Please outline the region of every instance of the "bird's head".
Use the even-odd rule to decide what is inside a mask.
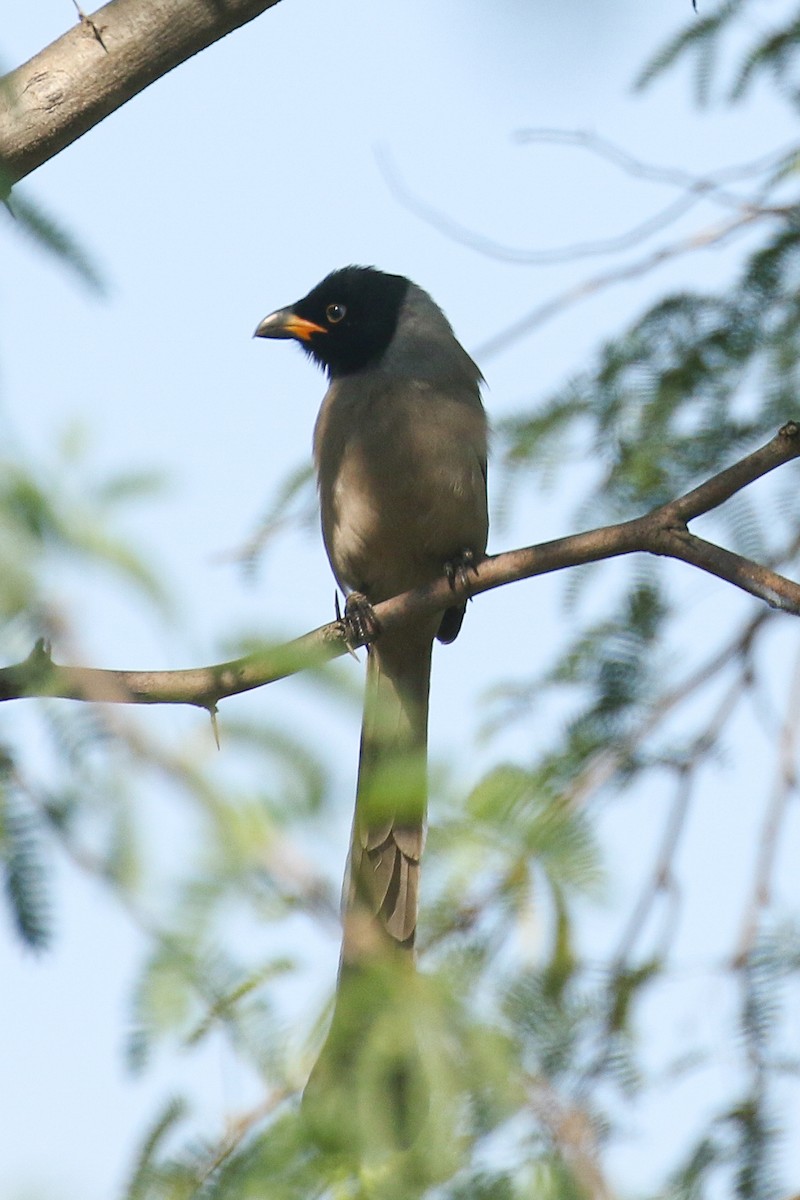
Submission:
[[[411,283],[403,276],[383,273],[372,267],[348,266],[331,273],[302,299],[269,315],[260,322],[253,336],[268,338],[293,338],[333,378],[357,372],[379,361],[389,346],[396,330],[401,309]]]

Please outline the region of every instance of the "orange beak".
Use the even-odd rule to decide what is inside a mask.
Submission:
[[[257,327],[253,336],[258,337],[278,339],[285,339],[292,338],[306,342],[315,334],[323,334],[327,332],[325,328],[296,314],[291,308],[284,308],[273,313],[264,318]]]

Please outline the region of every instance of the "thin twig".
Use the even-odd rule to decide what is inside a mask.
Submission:
[[[783,611],[796,613],[798,594],[798,585],[753,561],[682,530],[665,531],[661,550],[654,551],[685,562],[727,581],[767,603],[773,608]]]
[[[770,905],[772,879],[777,855],[779,835],[790,799],[798,790],[797,762],[798,742],[800,735],[800,652],[793,670],[789,699],[780,734],[776,772],[771,799],[765,814],[759,843],[751,895],[743,918],[734,962],[735,966],[744,966],[756,942],[762,913]]]
[[[607,1012],[600,1031],[598,1051],[582,1074],[578,1086],[578,1094],[583,1093],[590,1083],[601,1076],[613,1052],[618,986],[633,969],[630,959],[658,897],[664,894],[671,896],[672,904],[661,936],[659,949],[650,956],[654,960],[664,960],[676,928],[679,898],[678,886],[673,867],[679,843],[689,811],[696,768],[708,752],[714,747],[748,684],[748,677],[746,672],[736,678],[724,694],[713,715],[701,733],[697,735],[682,762],[677,765],[677,786],[663,830],[654,866],[643,885],[608,967],[608,997]]]
[[[705,176],[696,176],[682,169],[658,167],[638,159],[616,144],[594,133],[578,130],[534,129],[520,131],[515,139],[521,143],[555,144],[586,149],[633,177],[656,183],[680,188],[683,193],[649,218],[618,235],[542,250],[509,246],[470,229],[415,194],[402,179],[389,152],[383,146],[376,149],[378,164],[388,188],[406,208],[445,236],[477,252],[500,261],[522,265],[556,265],[580,259],[621,253],[638,245],[670,226],[704,200],[710,200],[737,213],[749,212],[767,216],[777,212],[764,204],[770,183],[750,197],[729,192],[722,184],[765,174],[798,150],[795,143],[743,164],[735,164]]]
[[[688,763],[683,763],[678,771],[678,785],[668,814],[655,864],[633,908],[610,964],[611,975],[620,975],[626,968],[630,957],[659,895],[673,891],[676,885],[673,869],[673,862],[679,839],[684,827],[692,791],[693,773]]]
[[[721,192],[727,200],[737,205],[748,202],[743,198],[724,192],[723,184],[763,175],[785,161],[799,149],[796,141],[746,162],[726,166],[699,176],[680,168],[658,166],[637,158],[618,144],[591,131],[534,128],[518,131],[515,139],[521,143],[552,144],[582,148],[608,161],[630,176],[691,191],[697,189]]]
[[[728,222],[692,234],[657,249],[631,263],[605,271],[568,288],[538,306],[496,335],[484,342],[473,351],[475,357],[484,361],[533,331],[575,303],[594,295],[613,285],[639,277],[675,258],[694,251],[724,244],[729,239],[745,231],[750,225],[764,217],[764,210],[747,210]],[[786,216],[786,209],[771,210],[771,215]]]
[[[620,253],[641,243],[675,222],[701,201],[703,196],[697,191],[678,198],[644,221],[619,235],[542,250],[534,250],[506,245],[470,229],[415,195],[401,179],[388,152],[380,147],[377,153],[379,167],[389,190],[404,207],[446,237],[476,252],[499,261],[526,266],[544,266],[562,264],[579,259]]]
[[[535,1115],[552,1140],[554,1145],[571,1168],[580,1187],[581,1194],[593,1200],[611,1200],[612,1192],[602,1172],[598,1133],[588,1112],[581,1106],[565,1102],[555,1091],[543,1075],[527,1080],[529,1102]]]
[[[664,827],[654,866],[638,897],[611,961],[611,972],[617,974],[626,969],[631,954],[642,932],[653,906],[659,895],[677,891],[673,864],[688,812],[696,768],[717,743],[725,726],[735,710],[748,684],[746,667],[731,683],[704,729],[694,738],[690,747],[676,768],[678,778],[676,790]],[[659,955],[664,956],[667,947],[663,943]]]
[[[226,1132],[204,1166],[199,1170],[194,1188],[189,1195],[193,1197],[204,1194],[206,1184],[227,1159],[231,1157],[254,1128],[272,1114],[275,1110],[290,1094],[285,1088],[276,1088],[260,1103],[246,1112],[228,1119]]]

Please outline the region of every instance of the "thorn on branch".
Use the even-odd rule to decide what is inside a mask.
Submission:
[[[52,666],[52,652],[51,643],[46,638],[40,637],[36,642],[31,652],[28,657],[27,662],[32,668],[37,669],[48,668]]]
[[[208,710],[217,750],[221,751],[221,745],[219,733],[218,718],[217,720],[218,710],[216,703],[208,705]]]
[[[37,640],[24,665],[25,677],[33,687],[43,686],[47,678],[53,669],[52,650],[50,641],[42,637]]]
[[[88,30],[106,53],[108,53],[108,49],[103,39],[100,29],[93,19],[84,12],[77,0],[72,0],[78,14],[80,24],[83,28]]]

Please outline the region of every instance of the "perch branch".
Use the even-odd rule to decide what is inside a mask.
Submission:
[[[800,585],[768,568],[688,533],[687,521],[719,506],[736,492],[780,466],[800,456],[800,425],[790,421],[763,447],[681,497],[632,520],[485,558],[469,578],[451,583],[445,578],[375,606],[378,628],[386,633],[421,615],[442,611],[457,602],[515,581],[613,557],[643,552],[679,559],[719,577],[787,613],[800,616]],[[269,683],[340,656],[350,649],[344,624],[336,620],[287,643],[266,648],[242,658],[210,666],[174,671],[127,671],[55,665],[47,647],[41,640],[26,660],[0,670],[0,701],[36,696],[123,703],[184,703],[213,710],[219,700]]]

